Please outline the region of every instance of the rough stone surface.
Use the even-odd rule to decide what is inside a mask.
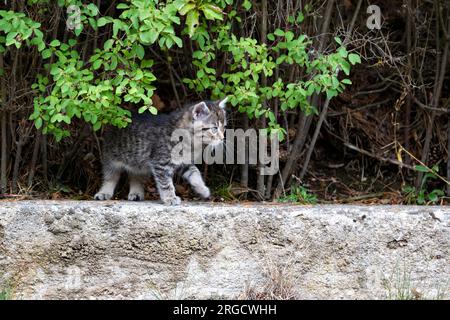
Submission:
[[[16,299],[155,299],[275,297],[293,297],[301,299],[381,299],[408,296],[427,298],[449,298],[450,270],[449,260],[450,242],[450,207],[362,206],[341,206],[231,205],[192,203],[176,207],[169,207],[151,202],[30,201],[14,202],[1,201],[0,206],[0,285],[7,288]]]

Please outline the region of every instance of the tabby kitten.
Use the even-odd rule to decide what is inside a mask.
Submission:
[[[119,130],[111,130],[105,133],[103,149],[103,185],[94,198],[98,200],[108,200],[112,198],[116,186],[123,171],[127,172],[130,184],[128,199],[134,201],[144,200],[144,189],[142,183],[142,178],[151,174],[155,181],[162,203],[169,205],[178,205],[182,201],[176,196],[173,181],[173,177],[176,172],[180,172],[183,178],[190,184],[193,189],[201,198],[206,199],[210,198],[210,190],[205,184],[197,167],[193,163],[180,163],[172,158],[172,150],[178,142],[171,139],[173,132],[178,129],[184,129],[193,141],[200,133],[203,144],[216,145],[223,142],[226,122],[225,105],[227,98],[221,101],[204,101],[187,106],[168,114],[148,115],[150,114],[133,115],[132,122],[127,128]],[[194,159],[202,156],[202,149],[195,151]]]

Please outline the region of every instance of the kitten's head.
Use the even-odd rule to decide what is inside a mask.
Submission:
[[[191,124],[191,126],[194,130],[194,138],[201,138],[204,144],[210,144],[213,146],[218,145],[222,143],[225,135],[226,119],[225,107],[227,98],[219,101],[202,101],[190,107],[188,111]]]

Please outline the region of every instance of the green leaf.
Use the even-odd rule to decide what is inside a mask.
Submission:
[[[86,8],[89,10],[91,15],[94,16],[98,14],[99,12],[99,11],[96,5],[92,3],[91,3],[89,4],[88,4]]]
[[[278,57],[276,61],[276,64],[279,65],[285,61],[286,57],[285,55],[282,55]]]
[[[415,167],[414,165],[415,170],[421,172],[430,172],[430,169],[425,166],[420,165],[416,165]]]
[[[158,37],[158,33],[153,30],[152,31],[148,31],[140,33],[139,36],[140,39],[142,43],[147,44],[152,44],[156,41]]]
[[[179,10],[179,12],[181,15],[185,15],[190,11],[195,8],[196,5],[194,3],[188,2]]]
[[[341,65],[342,69],[347,76],[350,75],[350,64],[346,61],[342,61]]]
[[[339,94],[338,93],[336,90],[332,89],[328,90],[327,89],[326,95],[327,93],[327,98],[330,99],[331,99]]]
[[[347,58],[348,54],[348,52],[345,47],[340,47],[338,50],[338,54],[343,58]]]
[[[360,56],[357,54],[352,53],[348,55],[349,62],[353,65],[358,64],[356,63],[360,64],[361,62]]]
[[[118,62],[117,58],[118,57],[114,55],[111,57],[110,70],[115,70],[117,67]]]
[[[292,31],[289,31],[285,32],[285,37],[288,42],[292,41],[294,37],[294,33]]]
[[[36,119],[35,124],[36,129],[40,129],[41,128],[43,123],[42,118],[40,118],[40,117]]]
[[[143,106],[138,109],[138,113],[141,114],[147,110],[147,106]]]
[[[52,47],[56,47],[61,45],[59,44],[61,44],[59,40],[56,39],[52,41],[51,42],[49,45]]]
[[[135,48],[136,55],[137,55],[140,60],[142,60],[144,58],[145,52],[144,47],[141,45],[137,45]]]
[[[83,29],[83,27],[81,24],[80,27],[76,28],[74,32],[76,36],[79,36],[81,33]]]
[[[62,51],[66,51],[70,48],[68,44],[63,43],[62,45],[61,43],[60,50]]]
[[[170,40],[168,38],[164,37],[160,37],[158,43],[161,48],[163,48],[165,43],[166,43],[166,40]],[[167,43],[166,46],[168,48],[170,48],[171,44],[170,46],[170,43]]]
[[[6,35],[6,39],[5,42],[6,46],[9,46],[15,43],[16,43],[15,37],[16,37],[18,33],[16,32],[11,32]]]
[[[299,13],[296,20],[297,24],[299,24],[303,22],[304,20],[304,14],[301,12],[299,12]]]
[[[40,40],[44,39],[43,38],[43,34],[41,30],[37,29],[34,30],[35,37],[39,39]]]
[[[141,80],[143,77],[143,73],[141,69],[137,69],[135,76],[135,80]]]
[[[152,66],[154,62],[153,60],[142,60],[141,63],[141,68],[147,68]]]
[[[223,20],[222,14],[220,8],[210,4],[202,6],[202,10],[205,16],[208,20]]]
[[[417,199],[417,203],[421,205],[425,203],[425,196],[423,192],[424,191],[421,191],[418,196]]]
[[[62,117],[62,122],[63,120],[66,124],[70,124],[71,122],[71,118],[69,116],[65,115],[63,116]]]
[[[157,107],[151,106],[149,108],[150,113],[153,113],[151,114],[156,115],[158,111],[156,108]]]
[[[248,0],[244,0],[244,3],[243,1],[242,7],[246,10],[248,10],[252,7],[252,3]]]
[[[100,59],[94,61],[92,66],[94,70],[96,70],[100,68],[102,64],[102,60]]]
[[[101,127],[102,123],[100,122],[95,122],[94,126],[93,124],[93,129],[94,131],[98,131]]]
[[[94,30],[98,30],[97,22],[98,21],[93,18],[89,18],[88,20],[90,25]]]
[[[107,24],[112,22],[110,17],[102,17],[100,18],[99,18],[97,22],[97,26],[100,27],[105,26]]]
[[[433,203],[438,201],[438,195],[434,192],[433,192],[429,194],[428,197],[429,201],[433,202]]]
[[[43,51],[46,47],[45,43],[43,43],[45,42],[40,40],[38,44],[37,43],[37,47],[39,52]]]
[[[280,36],[284,36],[284,34],[285,34],[283,30],[279,29],[276,29],[274,33],[275,35]]]
[[[343,79],[341,82],[341,83],[351,85],[352,83],[353,82],[349,79]]]
[[[44,49],[46,50],[42,51],[42,57],[45,59],[49,58],[52,54],[52,50],[50,49]]]
[[[342,45],[342,41],[339,37],[335,37],[334,40],[340,45]]]
[[[182,39],[178,37],[175,36],[173,37],[172,38],[179,48],[181,48],[183,46]]]
[[[116,19],[115,21],[114,19],[113,26],[113,36],[116,37],[118,33],[122,26],[122,22],[121,21]]]
[[[111,39],[107,40],[104,44],[104,49],[108,51],[109,50],[111,49],[114,43],[114,39]]]

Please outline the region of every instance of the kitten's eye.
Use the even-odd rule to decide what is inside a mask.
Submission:
[[[214,134],[216,134],[218,132],[218,128],[217,127],[214,127],[210,128],[210,131]]]

